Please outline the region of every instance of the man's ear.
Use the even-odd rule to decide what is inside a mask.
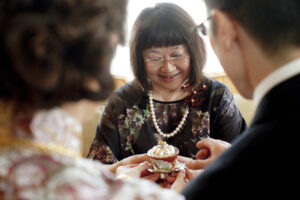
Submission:
[[[233,43],[237,36],[237,33],[235,27],[235,23],[232,17],[226,13],[217,9],[212,11],[212,17],[214,21],[215,25],[215,34],[219,41],[225,49],[229,50],[232,46]]]

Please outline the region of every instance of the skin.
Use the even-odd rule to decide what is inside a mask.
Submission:
[[[181,89],[181,88],[186,82],[188,78],[190,70],[190,57],[187,49],[185,45],[181,44],[181,45],[170,46],[166,47],[153,47],[149,49],[144,50],[143,55],[144,56],[145,68],[148,78],[151,80],[153,88],[152,92],[153,96],[156,100],[167,101],[173,101],[182,99],[189,94]],[[152,66],[148,59],[168,59],[178,56],[184,56],[184,61],[180,64],[173,64],[169,61],[165,60],[161,66]]]

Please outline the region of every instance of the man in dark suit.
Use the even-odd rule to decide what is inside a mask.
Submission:
[[[212,46],[225,71],[242,95],[247,98],[253,98],[257,106],[254,118],[248,130],[233,142],[232,146],[225,151],[213,162],[207,166],[203,172],[186,186],[182,193],[189,199],[216,199],[220,197],[225,199],[250,198],[268,199],[272,196],[286,195],[284,199],[299,199],[299,191],[295,186],[299,185],[300,157],[300,76],[300,0],[205,0],[209,13],[208,19],[209,25],[207,31],[203,24],[199,26],[203,33],[209,35]],[[195,168],[201,165],[202,160],[196,160],[188,163],[188,167]]]

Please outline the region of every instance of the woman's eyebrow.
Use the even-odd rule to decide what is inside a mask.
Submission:
[[[173,50],[180,49],[184,49],[184,46],[182,45],[175,45],[177,46],[172,46],[171,49]]]
[[[147,50],[147,53],[159,53],[161,52],[157,49],[151,49]]]
[[[147,49],[145,52],[145,54],[154,53],[161,53],[161,51],[160,50],[155,48],[150,48],[152,49]],[[182,45],[177,45],[170,47],[169,51],[170,50],[184,49],[184,47]]]
[[[144,54],[145,55],[152,53],[159,53],[161,52],[157,49],[149,49],[145,51]]]

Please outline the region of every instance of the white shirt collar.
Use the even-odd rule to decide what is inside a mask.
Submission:
[[[281,67],[274,71],[263,79],[257,86],[254,91],[253,97],[255,105],[257,106],[265,95],[269,91],[274,87],[280,83],[300,73],[300,58],[297,58],[297,59],[290,62]]]

